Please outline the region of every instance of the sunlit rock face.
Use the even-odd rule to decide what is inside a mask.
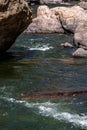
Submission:
[[[25,32],[26,33],[64,33],[64,31],[60,22],[59,17],[55,17],[57,16],[52,12],[51,11],[48,6],[44,5],[43,6],[39,6],[37,10],[37,17],[33,19],[31,24],[30,24]]]
[[[87,21],[87,15],[84,9],[79,6],[73,6],[71,7],[56,7],[51,9],[51,10],[55,15],[60,17],[60,20],[62,25],[65,30],[73,33],[75,32],[75,30],[79,23],[84,23],[84,21]]]
[[[0,53],[4,52],[9,49],[11,45],[15,42],[16,38],[25,30],[31,21],[31,12],[27,3],[26,0],[0,0]]]
[[[66,31],[74,33],[79,23],[85,23],[83,22],[87,21],[87,14],[85,10],[79,6],[65,7],[61,6],[60,8],[60,6],[52,8],[51,9],[47,6],[43,5],[44,6],[39,6],[37,10],[37,17],[33,19],[31,24],[29,26],[25,32],[28,33],[56,33],[54,32],[59,33],[64,33],[64,31]]]

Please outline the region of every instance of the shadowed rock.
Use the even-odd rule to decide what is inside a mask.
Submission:
[[[11,45],[15,42],[16,38],[25,30],[31,21],[31,12],[26,1],[27,0],[0,0],[0,53],[4,52],[9,49]]]
[[[87,2],[83,1],[81,1],[78,5],[84,9],[87,10]]]

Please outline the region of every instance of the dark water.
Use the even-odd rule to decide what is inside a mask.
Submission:
[[[75,96],[75,95],[68,97],[60,97],[50,98],[52,97],[44,98],[25,99],[21,99],[21,95],[26,94],[30,94],[40,92],[51,92],[56,91],[61,92],[70,91],[70,92],[82,90],[87,90],[87,59],[76,59],[72,58],[72,53],[75,49],[68,49],[70,48],[65,49],[60,46],[60,44],[67,41],[73,43],[73,36],[69,35],[47,34],[43,35],[37,34],[39,35],[23,35],[19,37],[11,49],[2,57],[0,57],[0,130],[87,130],[87,94],[83,94]]]

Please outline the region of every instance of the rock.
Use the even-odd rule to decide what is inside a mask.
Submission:
[[[27,3],[26,0],[0,0],[0,53],[4,52],[9,49],[11,45],[15,42],[16,38],[25,30],[31,21],[31,12]]]
[[[55,4],[62,3],[64,1],[62,0],[40,0],[40,4]]]
[[[37,12],[37,17],[33,19],[31,24],[29,26],[25,32],[26,33],[64,33],[64,31],[59,20],[59,18],[54,15],[48,7],[44,5],[45,6],[39,6]]]
[[[66,43],[61,43],[61,46],[65,48],[73,48],[73,45],[71,43],[65,42]]]
[[[78,24],[82,22],[87,21],[87,15],[84,9],[79,6],[73,6],[71,7],[56,7],[51,9],[51,10],[55,15],[59,17],[62,25],[65,30],[70,32],[74,33],[75,30]]]
[[[87,2],[83,1],[81,1],[78,5],[84,9],[87,10]]]
[[[87,49],[87,24],[84,20],[84,23],[79,23],[79,24],[76,29],[74,35],[74,45],[78,47],[80,47],[86,49]]]
[[[72,55],[74,57],[79,57],[86,58],[87,56],[87,50],[86,50],[82,48],[78,48]]]
[[[83,23],[87,21],[87,13],[84,9],[79,6],[65,7],[57,7],[49,9],[47,6],[39,6],[39,7],[37,11],[37,17],[33,19],[32,23],[30,24],[28,28],[25,32],[28,33],[64,33],[64,31],[68,31],[69,32],[74,33],[76,29],[79,24],[79,23]]]

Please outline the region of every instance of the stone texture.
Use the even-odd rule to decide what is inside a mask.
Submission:
[[[83,22],[86,21],[87,21],[87,15],[84,9],[79,6],[74,6],[70,7],[56,7],[51,9],[51,10],[55,15],[59,17],[62,25],[65,30],[70,32],[74,33],[75,30],[78,24]]]
[[[9,49],[11,45],[15,42],[16,38],[25,30],[31,21],[31,12],[26,1],[24,0],[0,0],[0,53],[4,52]]]
[[[68,31],[69,32],[74,33],[78,25],[81,23],[83,24],[83,23],[87,22],[87,13],[84,9],[79,6],[63,7],[64,6],[60,7],[55,7],[50,9],[46,6],[39,6],[38,10],[37,11],[37,17],[33,19],[32,23],[30,25],[26,31],[26,33],[56,33],[54,32],[59,33],[64,33],[64,31]]]
[[[82,48],[78,48],[72,55],[74,57],[78,57],[87,58],[87,50],[86,50]]]
[[[84,9],[87,10],[87,2],[83,1],[81,1],[78,5]]]
[[[59,20],[59,18],[54,15],[48,7],[44,5],[45,6],[39,6],[39,7],[37,11],[37,17],[33,19],[31,24],[29,26],[25,32],[26,33],[63,33],[64,31]]]
[[[80,47],[86,49],[87,49],[87,23],[85,22],[83,23],[79,23],[79,24],[76,29],[74,35],[74,45],[78,47]]]

